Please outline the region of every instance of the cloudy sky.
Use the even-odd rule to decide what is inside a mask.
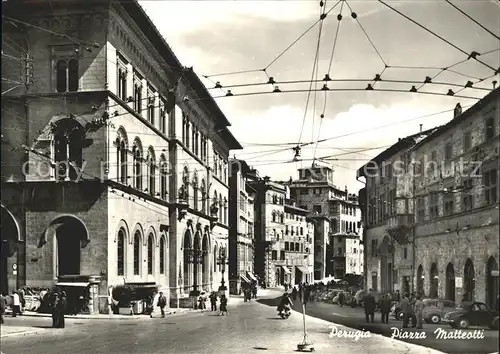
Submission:
[[[296,169],[310,166],[313,158],[329,158],[336,172],[336,184],[349,187],[353,192],[363,186],[355,180],[355,170],[400,138],[415,133],[420,129],[420,123],[426,129],[445,123],[452,118],[452,112],[433,114],[453,109],[458,101],[465,108],[478,100],[456,97],[416,94],[407,92],[335,91],[310,93],[307,112],[306,103],[314,65],[319,33],[319,23],[278,59],[273,60],[320,18],[320,1],[311,0],[293,1],[189,1],[139,1],[185,66],[192,66],[210,89],[218,80],[225,88],[210,91],[232,124],[231,130],[245,150],[232,152],[258,169],[261,175],[284,180],[297,176]],[[408,91],[414,83],[408,81],[423,82],[426,76],[434,77],[443,68],[467,59],[467,55],[432,35],[377,1],[350,0],[336,6],[323,21],[318,56],[317,79],[322,80],[327,72],[332,79],[349,80],[328,83],[329,88],[344,89],[365,88],[369,82],[351,80],[368,80],[382,73],[382,80],[399,80],[405,83],[377,82],[373,87]],[[500,3],[496,0],[453,0],[454,4],[496,35],[490,34],[443,0],[400,0],[385,2],[439,35],[467,53],[474,51],[483,54],[477,57],[487,65],[468,60],[435,77],[433,81],[464,86],[469,79],[475,83],[480,79],[487,78],[474,87],[493,88],[494,69],[500,66],[500,31]],[[420,91],[447,93],[450,88],[457,92],[461,88],[448,85],[425,85]],[[273,85],[248,85],[268,82],[268,75],[276,81],[303,81],[296,84],[278,84],[282,93],[272,93]],[[465,89],[456,95],[482,98],[488,90]],[[300,162],[292,162],[293,155],[292,146],[300,143],[312,143],[303,147]],[[326,0],[325,8],[329,11],[338,1]],[[342,8],[342,18],[337,38],[338,15]],[[231,75],[216,75],[252,70],[256,71]],[[224,97],[229,88],[235,96]],[[355,20],[351,15],[351,8],[358,15]],[[325,82],[318,82],[317,89],[321,88]],[[298,90],[303,92],[290,93],[286,90]],[[318,144],[314,144],[319,139],[328,139]],[[386,64],[390,67],[382,72]]]

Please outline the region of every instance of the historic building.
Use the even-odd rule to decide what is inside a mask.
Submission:
[[[360,197],[363,201],[363,217],[365,224],[364,242],[365,246],[365,280],[367,288],[385,292],[393,292],[394,290],[411,291],[413,268],[413,254],[411,228],[413,224],[412,203],[408,202],[411,190],[408,186],[407,170],[404,164],[409,161],[407,150],[437,129],[433,128],[401,139],[395,144],[378,155],[357,171],[357,178],[365,177],[366,187]]]
[[[244,160],[231,159],[229,163],[230,173],[229,188],[230,186],[229,211],[229,272],[230,294],[239,294],[243,284],[252,285],[258,281],[254,273],[254,253],[255,248],[254,229],[255,218],[254,205],[255,190],[247,183],[247,179],[253,181],[259,178],[256,169],[251,169]]]
[[[415,278],[417,291],[433,297],[441,297],[457,301],[463,298],[470,300],[483,301],[494,308],[499,291],[498,272],[499,248],[499,174],[500,90],[497,88],[465,112],[458,108],[453,119],[411,149],[411,157],[416,171],[413,186],[415,206],[415,259],[416,271]]]
[[[440,297],[453,300],[472,299],[494,305],[498,292],[499,202],[498,193],[500,90],[496,89],[464,113],[457,104],[453,119],[445,125],[401,140],[358,171],[358,176],[366,176],[367,227],[366,240],[370,247],[367,257],[368,287],[378,287],[388,291],[397,288],[405,291],[409,288],[430,297]],[[398,265],[397,272],[392,272],[394,264]],[[387,206],[395,206],[388,213]]]
[[[247,181],[248,185],[255,190],[254,208],[255,218],[254,229],[255,247],[254,266],[255,272],[258,276],[260,281],[268,287],[276,285],[280,281],[276,277],[276,271],[275,266],[272,262],[272,250],[276,250],[279,246],[278,241],[283,239],[285,230],[285,202],[288,190],[286,186],[272,181],[267,176],[254,181]]]
[[[278,286],[285,283],[289,284],[312,283],[313,279],[314,231],[314,225],[308,217],[308,211],[297,207],[296,202],[286,198],[285,203],[284,228],[285,228],[283,236],[273,230],[277,241],[272,248],[271,262],[275,267],[275,278]]]
[[[85,1],[64,2],[53,0],[3,3],[3,15],[13,19],[5,22],[3,37],[10,45],[2,49],[8,56],[23,58],[23,86],[10,88],[2,97],[2,292],[23,285],[48,287],[62,281],[89,285],[93,311],[106,310],[109,287],[123,284],[158,287],[168,296],[171,306],[191,306],[189,296],[202,289],[224,289],[227,283],[228,235],[228,158],[230,149],[242,148],[227,128],[230,124],[192,69],[183,67],[161,35],[136,1],[91,2]],[[2,62],[3,77],[16,77],[19,66]]]
[[[325,277],[344,278],[346,274],[363,274],[363,263],[362,259],[363,249],[361,218],[357,196],[348,192],[347,187],[340,189],[333,182],[333,169],[328,164],[317,162],[310,168],[299,169],[299,179],[291,182],[291,198],[295,200],[300,207],[309,211],[311,217],[321,224],[325,220],[329,221],[328,233],[322,236],[317,235],[315,243],[317,247],[315,251],[318,255],[314,273],[323,277],[314,279],[319,280]],[[321,264],[326,268],[320,271],[318,268]],[[318,226],[318,230],[324,230],[323,226]],[[321,250],[324,245],[325,249]]]

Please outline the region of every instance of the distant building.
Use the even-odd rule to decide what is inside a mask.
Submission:
[[[314,227],[311,221],[307,217],[308,211],[297,207],[295,202],[288,199],[285,202],[285,231],[283,237],[276,240],[277,242],[273,244],[271,261],[275,266],[277,285],[288,284],[310,283],[313,281]]]
[[[311,218],[317,221],[317,225],[315,241],[316,248],[315,265],[315,279],[320,280],[326,277],[344,278],[346,274],[363,275],[363,249],[361,219],[357,196],[348,192],[347,187],[341,189],[333,184],[333,168],[326,163],[315,163],[312,167],[299,169],[299,179],[291,182],[290,188],[291,198],[295,200],[300,207],[309,211]],[[327,230],[327,233],[322,236],[318,234],[319,230]],[[329,223],[328,227],[321,225],[325,220]],[[324,270],[319,269],[324,266]]]
[[[247,184],[256,191],[254,203],[255,220],[254,229],[255,246],[254,269],[259,278],[260,282],[268,286],[275,286],[277,282],[275,266],[271,263],[273,245],[280,239],[283,239],[285,230],[285,202],[287,194],[287,189],[284,185],[277,183],[271,181],[269,177],[264,177],[254,181],[247,181]]]
[[[256,191],[246,182],[249,180],[254,180],[258,178],[257,172],[249,167],[246,162],[242,160],[232,159],[229,164],[230,168],[230,174],[229,185],[230,189],[229,208],[229,272],[230,294],[239,294],[241,288],[244,283],[251,284],[256,283],[257,279],[254,273],[255,240],[254,235],[255,220],[254,215],[254,198]]]

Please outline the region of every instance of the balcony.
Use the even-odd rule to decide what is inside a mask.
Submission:
[[[392,240],[397,242],[398,244],[403,245],[410,243],[410,232],[412,227],[414,223],[414,216],[411,214],[400,214],[398,215],[390,216],[387,221],[387,233],[391,236]]]
[[[387,227],[390,228],[395,228],[403,226],[406,227],[412,227],[414,223],[414,215],[412,214],[396,214],[398,215],[393,215],[388,217],[387,222]]]

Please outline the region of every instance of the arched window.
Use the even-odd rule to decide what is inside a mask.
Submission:
[[[184,199],[185,202],[189,204],[189,183],[190,185],[189,176],[189,170],[187,166],[185,166],[183,172],[183,176],[182,183],[184,191],[184,195],[182,199]]]
[[[272,214],[272,221],[275,222],[276,222],[276,215],[277,215],[276,211],[273,211]]]
[[[223,210],[224,220],[224,224],[227,224],[228,210],[228,202],[226,198],[227,197],[224,197],[223,206],[224,212]]]
[[[120,182],[126,185],[127,181],[127,160],[128,144],[127,135],[123,127],[120,127],[118,131],[118,136],[115,143],[117,150],[117,182]]]
[[[140,142],[137,138],[134,144],[133,150],[134,166],[134,187],[139,190],[142,190],[142,162],[143,158],[142,147]]]
[[[124,141],[121,141],[120,144],[120,160],[119,158],[120,164],[120,168],[121,172],[120,175],[120,181],[121,183],[126,184],[128,175],[127,168],[128,167],[127,160],[127,152],[128,148]]]
[[[148,242],[147,247],[148,257],[147,262],[148,274],[153,274],[154,256],[154,238],[152,234],[151,233],[148,237]]]
[[[155,196],[156,184],[156,162],[154,149],[151,146],[148,150],[147,166],[148,172],[148,191],[151,196]]]
[[[83,159],[83,154],[82,147],[84,135],[85,134],[82,126],[74,119],[66,118],[57,122],[54,128],[53,133],[54,154],[53,158],[56,170],[55,175],[58,180],[63,180],[67,179],[74,180],[80,176],[80,168],[82,167]]]
[[[140,114],[142,113],[142,85],[138,82],[137,81],[134,85],[134,110]]]
[[[200,192],[201,190],[201,196],[202,212],[206,214],[206,208],[207,200],[206,202],[207,196],[205,180],[203,179],[202,178]]]
[[[196,169],[193,174],[193,179],[192,183],[193,187],[193,208],[194,210],[198,210],[199,208],[199,202],[198,189],[199,189],[197,172]]]
[[[56,88],[57,92],[71,92],[78,91],[78,84],[79,78],[78,67],[78,63],[77,59],[59,59],[56,64]]]
[[[163,236],[162,235],[160,239],[160,243],[159,258],[160,274],[165,274],[165,237]]]
[[[133,265],[134,271],[134,275],[140,275],[141,257],[141,235],[139,231],[136,231],[134,235],[134,242],[133,246],[134,250]]]
[[[167,162],[165,157],[166,156],[162,154],[160,157],[160,167],[159,165],[160,171],[160,197],[161,199],[165,200],[167,199],[168,189],[168,169]]]
[[[125,244],[126,246],[125,237],[125,231],[121,228],[118,233],[117,248],[117,275],[120,276],[124,276],[125,274]]]
[[[58,60],[56,64],[56,86],[57,92],[66,92],[67,90],[67,61],[65,60]]]
[[[124,101],[126,101],[127,97],[127,70],[124,68],[119,68],[118,71],[119,78],[118,83],[118,96]]]
[[[223,223],[223,217],[224,217],[223,213],[224,213],[223,205],[223,201],[222,194],[219,194],[219,222]]]

